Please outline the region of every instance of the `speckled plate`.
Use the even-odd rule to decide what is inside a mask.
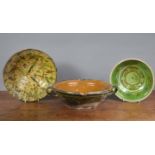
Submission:
[[[111,73],[110,78],[110,83],[115,86],[117,87],[117,89],[116,96],[124,101],[135,102],[139,102],[147,98],[151,93],[154,87],[154,78],[153,73],[149,65],[142,61],[137,59],[130,59],[122,61],[115,66]]]
[[[52,90],[52,87],[56,80],[57,74],[57,70],[54,61],[45,53],[39,50],[33,49],[26,49],[15,54],[10,58],[6,65],[4,69],[3,76],[5,86],[9,92],[9,93],[18,98],[18,99],[26,102],[37,101],[43,98],[49,94]]]

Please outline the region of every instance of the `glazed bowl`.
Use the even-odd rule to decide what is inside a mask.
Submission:
[[[128,60],[124,60],[118,63],[113,69],[110,76],[110,82],[111,84],[116,86],[118,90],[117,91],[115,95],[119,98],[124,101],[133,102],[140,102],[147,98],[151,93],[153,91],[154,85],[154,75],[150,66],[145,62],[141,60],[137,59],[126,59]]]
[[[52,87],[56,80],[57,74],[57,70],[54,62],[52,58],[48,55],[45,53],[39,50],[33,49],[26,49],[14,54],[9,60],[5,66],[3,74],[4,84],[10,94],[25,102],[30,102],[37,101],[43,98],[48,95],[52,91]]]
[[[90,109],[94,108],[109,95],[113,94],[113,93],[115,90],[116,89],[109,84],[105,82],[98,80],[66,80],[68,81],[64,81],[56,83],[53,88],[57,95],[65,100],[67,105],[70,107],[77,109]]]

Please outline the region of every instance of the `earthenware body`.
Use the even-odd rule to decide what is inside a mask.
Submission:
[[[58,96],[62,98],[66,101],[66,104],[70,107],[77,109],[90,109],[94,108],[109,95],[111,95],[113,92],[113,87],[110,85],[104,82],[97,80],[67,80],[69,81],[64,81],[56,84],[54,85],[54,89]]]

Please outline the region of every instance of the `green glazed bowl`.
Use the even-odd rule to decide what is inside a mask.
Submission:
[[[115,66],[111,73],[110,78],[110,83],[115,86],[117,87],[117,89],[116,96],[124,101],[133,102],[139,102],[145,99],[150,95],[153,90],[154,86],[154,78],[153,73],[149,65],[142,61],[137,59],[129,59],[127,60],[121,61],[120,63]]]
[[[96,108],[99,103],[101,103],[101,101],[105,100],[106,97],[114,93],[115,89],[109,84],[99,80],[66,80],[68,81],[64,81],[56,83],[53,87],[53,88],[57,95],[66,101],[66,105],[67,105],[72,108],[77,109],[92,109]]]
[[[11,94],[16,97],[20,100],[27,102],[37,101],[43,98],[49,94],[52,90],[52,87],[56,80],[57,72],[57,70],[54,61],[45,53],[39,50],[33,49],[27,49],[19,52],[13,55],[9,60],[5,66],[3,74],[3,77],[5,86],[9,92]]]

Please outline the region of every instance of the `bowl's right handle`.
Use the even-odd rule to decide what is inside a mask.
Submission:
[[[116,93],[118,90],[117,86],[112,86],[112,89],[113,93]]]
[[[117,86],[112,86],[112,88],[109,92],[108,90],[106,97],[110,96],[116,93],[118,89],[117,90]]]
[[[112,86],[112,89],[105,93],[106,92],[103,93],[102,100],[103,101],[109,96],[110,96],[116,93],[118,89],[117,88],[116,86]]]

